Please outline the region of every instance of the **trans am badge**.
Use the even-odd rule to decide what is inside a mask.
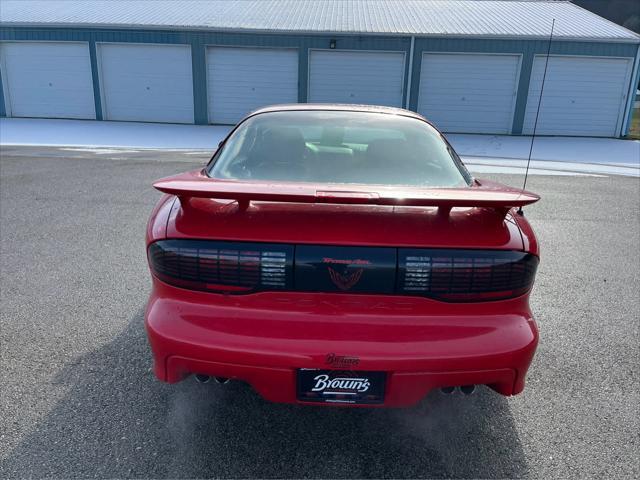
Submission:
[[[363,272],[363,269],[358,269],[352,272],[346,272],[342,274],[338,272],[331,267],[327,267],[331,279],[334,284],[341,290],[345,291],[350,289],[359,282]]]
[[[327,266],[328,273],[331,280],[339,289],[345,291],[349,290],[359,282],[362,276],[364,269],[360,268],[351,271],[350,268],[355,265],[370,265],[372,261],[365,259],[339,259],[328,257],[324,257],[321,262],[325,264],[330,264],[343,266],[342,273],[330,266]]]

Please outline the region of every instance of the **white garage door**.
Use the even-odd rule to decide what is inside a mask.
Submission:
[[[0,63],[2,67],[5,102],[8,116],[87,119],[95,119],[95,108],[89,49],[87,43],[39,42],[8,42],[0,45]]]
[[[601,136],[611,137],[619,135],[631,70],[631,59],[550,56],[549,60],[536,133],[551,135]],[[545,64],[545,56],[537,56],[534,60],[526,109],[523,133],[532,134],[540,93]]]
[[[104,119],[111,120],[186,123],[194,123],[191,49],[187,45],[101,44],[98,46]]]
[[[310,52],[309,83],[308,101],[315,103],[350,103],[383,105],[401,107],[402,103],[404,76],[404,53],[398,52],[317,51]]]
[[[209,47],[207,51],[207,77],[209,122],[217,124],[234,124],[251,111],[263,106],[282,103],[298,103],[298,50],[286,49],[215,47]]]
[[[418,111],[436,125],[441,130],[448,132],[495,133],[511,133],[519,77],[520,55],[455,54],[436,54],[424,53],[422,59],[418,103]]]

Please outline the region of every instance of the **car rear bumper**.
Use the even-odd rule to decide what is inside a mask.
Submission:
[[[298,369],[342,369],[327,363],[327,354],[357,358],[358,362],[349,368],[364,371],[382,371],[387,373],[384,403],[378,406],[407,406],[417,403],[433,388],[484,383],[503,395],[517,394],[524,388],[525,376],[534,354],[538,339],[538,333],[525,296],[506,301],[469,304],[450,304],[422,298],[334,294],[268,293],[239,296],[194,292],[171,287],[154,278],[154,286],[145,317],[146,326],[154,357],[154,372],[159,379],[173,384],[194,373],[237,379],[247,382],[265,399],[276,402],[299,403],[296,394],[296,373]]]

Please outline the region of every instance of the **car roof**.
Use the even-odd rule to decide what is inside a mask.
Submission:
[[[427,121],[424,117],[415,112],[400,108],[394,107],[371,105],[347,104],[332,104],[310,103],[298,103],[294,104],[283,104],[267,106],[256,110],[250,113],[247,117],[265,113],[291,111],[332,111],[377,113],[398,115],[415,118],[423,121]]]

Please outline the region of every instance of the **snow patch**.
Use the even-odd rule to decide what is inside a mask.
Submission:
[[[536,137],[534,143],[531,159],[539,160],[560,161],[577,163],[629,165],[635,167],[640,167],[640,141],[605,138],[575,137]],[[450,134],[446,136],[460,155],[479,157],[498,157],[504,159],[524,159],[528,158],[531,141],[531,136],[476,135],[466,134]]]
[[[214,150],[232,127],[222,126],[183,125],[106,121],[41,119],[3,118],[0,121],[0,145],[9,145],[84,147],[94,148],[98,147],[109,148],[117,147],[147,149],[198,150]]]
[[[555,161],[535,160],[531,159],[529,173],[532,174],[554,174],[546,172],[564,172],[564,174],[575,174],[618,175],[636,177],[640,177],[640,167],[635,167],[631,165],[613,165],[582,163],[563,161]],[[478,167],[483,169],[492,168],[503,169],[507,167],[512,170],[510,172],[500,171],[492,171],[492,173],[525,173],[527,164],[527,159],[511,159],[484,157],[473,157],[461,156],[464,162],[471,171],[478,171]]]
[[[178,151],[187,155],[200,155],[204,152],[212,152],[233,127],[79,120],[1,118],[0,123],[0,145],[55,146],[101,155],[131,153],[144,149],[157,149]],[[565,137],[537,137],[534,144],[530,173],[545,175],[621,175],[640,177],[640,141],[603,138]],[[446,136],[473,172],[523,173],[531,144],[531,137],[520,136],[462,134],[450,134]]]

